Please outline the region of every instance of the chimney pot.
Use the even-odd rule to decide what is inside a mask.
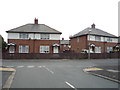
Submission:
[[[38,19],[35,18],[34,23],[34,24],[38,24]]]

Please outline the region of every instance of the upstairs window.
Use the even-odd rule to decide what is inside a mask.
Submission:
[[[112,38],[107,38],[107,42],[112,42]]]
[[[106,37],[105,38],[105,42],[112,42],[112,38]]]
[[[112,42],[118,43],[118,40],[120,39],[116,38],[112,38]]]
[[[91,35],[89,37],[91,41],[95,41],[95,36]],[[89,40],[89,39],[88,38],[88,40]]]
[[[20,33],[19,36],[20,39],[28,39],[28,34],[26,33]]]
[[[41,34],[41,39],[46,40],[48,40],[50,37],[50,35],[48,34]]]
[[[101,37],[99,36],[95,36],[95,41],[101,41]]]

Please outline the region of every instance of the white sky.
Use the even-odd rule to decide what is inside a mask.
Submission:
[[[95,23],[97,28],[101,29],[117,36],[118,36],[118,1],[120,0],[1,0],[0,3],[0,33],[4,38],[6,42],[7,40],[7,34],[5,31],[9,30],[28,23],[34,23],[34,19],[35,17],[38,18],[39,22],[39,24],[45,24],[57,30],[62,32],[61,38],[64,37],[65,39],[69,39],[69,36],[77,33],[88,27],[91,27],[91,24]]]

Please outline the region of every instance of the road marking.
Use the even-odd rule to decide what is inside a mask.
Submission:
[[[43,66],[41,67],[45,67],[47,66]]]
[[[86,68],[82,70],[84,71],[95,71],[102,70],[104,69],[93,67],[95,68]]]
[[[53,74],[55,73],[48,68],[46,67],[43,67],[51,73]]]
[[[27,66],[27,68],[34,68],[36,66]]]
[[[23,68],[25,66],[17,66],[17,68]]]
[[[38,66],[38,68],[42,68],[42,66]]]
[[[15,69],[11,68],[0,68],[0,71],[15,71]]]
[[[116,70],[112,70],[108,69],[107,71],[112,72],[116,72],[114,73],[119,72],[120,72],[120,71]]]
[[[68,82],[65,82],[67,85],[76,90],[77,90],[73,85]]]
[[[5,67],[10,67],[11,68],[15,66],[7,66]]]

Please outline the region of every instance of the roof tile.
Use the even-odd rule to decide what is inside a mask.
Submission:
[[[62,33],[44,24],[28,24],[21,26],[7,31],[5,32],[9,33],[11,32],[18,33],[16,32],[21,33],[25,33],[23,32],[28,33],[49,33],[58,34],[62,34]]]

